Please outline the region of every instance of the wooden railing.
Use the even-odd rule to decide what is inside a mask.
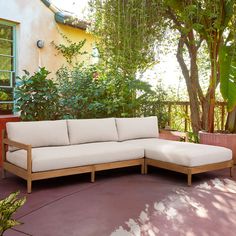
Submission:
[[[190,116],[190,103],[186,101],[167,101],[163,102],[168,114],[168,126],[171,128],[181,130],[186,132],[187,131],[191,131]],[[215,111],[215,129],[218,130],[223,130],[225,125],[226,119],[226,107],[227,103],[225,102],[216,102]],[[182,120],[181,125],[181,127],[176,127],[176,121],[178,120]]]

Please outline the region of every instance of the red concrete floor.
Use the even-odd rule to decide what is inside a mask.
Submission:
[[[146,175],[139,174],[140,170],[134,167],[98,173],[95,184],[89,182],[90,176],[86,174],[40,181],[33,183],[33,194],[26,194],[26,184],[24,180],[8,174],[8,178],[0,181],[0,199],[6,196],[13,191],[20,190],[22,195],[27,196],[27,203],[15,214],[15,218],[24,223],[11,230],[7,231],[4,236],[22,236],[26,235],[43,236],[132,236],[183,236],[220,236],[225,235],[236,236],[236,178],[230,179],[228,170],[218,171],[193,176],[193,187],[186,187],[186,175],[158,169],[151,169],[150,174]]]

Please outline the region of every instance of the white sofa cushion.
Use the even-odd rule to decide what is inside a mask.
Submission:
[[[26,144],[30,144],[33,147],[55,146],[64,145],[69,145],[69,140],[68,135],[67,124],[66,120],[57,120],[55,121],[46,121],[24,122],[8,122],[6,125],[8,137],[9,139]],[[18,149],[14,147],[10,147],[11,152]]]
[[[131,145],[126,143],[112,142],[101,142],[99,143],[83,144],[67,146],[55,147],[32,148],[32,171],[35,172],[51,170],[66,168],[89,165],[129,160],[136,159],[144,157],[144,151],[142,147]],[[22,150],[18,150],[14,152],[7,152],[6,158],[9,162],[25,169],[27,168],[27,162],[26,151]]]
[[[68,127],[70,143],[73,144],[88,143],[95,142],[116,141],[118,140],[118,136],[115,122],[115,118],[106,118],[104,119],[82,119],[68,120]]]
[[[152,116],[154,117],[136,118],[116,118],[116,122],[118,133],[119,141],[130,140],[130,139],[149,138],[156,138],[159,136],[158,127],[158,122],[157,117]]]
[[[126,141],[125,143],[131,144],[145,148],[145,157],[148,158],[161,161],[175,164],[190,167],[194,167],[209,164],[217,163],[232,160],[232,151],[229,149],[223,147],[207,145],[191,143],[165,140],[156,138],[152,139],[146,139],[134,140]]]

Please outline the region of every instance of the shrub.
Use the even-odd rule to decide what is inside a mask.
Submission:
[[[57,75],[58,87],[60,96],[61,118],[91,118],[114,117],[128,117],[156,115],[158,116],[160,120],[159,124],[164,127],[168,117],[165,114],[165,110],[164,106],[160,101],[166,96],[162,88],[157,88],[157,90],[153,91],[148,83],[135,78],[130,78],[125,76],[118,71],[110,70],[104,70],[104,67],[94,66],[95,65],[87,66],[78,65],[71,69],[64,67],[58,70]]]
[[[119,74],[109,73],[105,73],[95,66],[76,66],[71,70],[63,66],[57,73],[57,77],[59,85],[60,99],[60,104],[62,108],[62,118],[95,118],[113,116],[135,116],[138,109],[141,105],[144,95],[134,97],[138,89],[142,92],[145,90],[151,91],[146,83],[136,80],[130,80],[126,78],[121,78]]]
[[[44,68],[40,68],[39,72],[36,72],[31,76],[28,71],[23,71],[26,73],[20,78],[19,76],[19,82],[15,90],[15,95],[16,103],[15,110],[21,112],[21,119],[26,121],[31,120],[49,120],[56,119],[57,117],[59,105],[58,100],[59,97],[56,83],[46,77],[51,73]]]
[[[158,118],[158,124],[160,128],[165,128],[169,120],[168,109],[164,103],[168,98],[169,96],[167,92],[165,91],[161,85],[157,85],[157,86],[151,96],[149,96],[148,100],[143,103],[141,109],[142,109],[141,114],[145,116],[157,116]]]
[[[58,86],[60,97],[61,114],[61,118],[80,118],[101,117],[106,113],[104,110],[105,108],[103,102],[101,101],[104,96],[105,98],[105,92],[102,83],[95,82],[94,71],[92,67],[87,68],[83,68],[80,66],[76,66],[72,69],[64,67],[58,70],[57,75]]]

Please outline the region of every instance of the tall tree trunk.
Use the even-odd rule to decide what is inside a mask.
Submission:
[[[201,119],[201,123],[202,121],[201,125],[202,129],[206,131],[208,130],[208,117],[210,106],[209,99],[208,97],[210,96],[206,96],[201,103],[202,112]]]
[[[191,122],[192,128],[194,133],[198,133],[201,129],[200,108],[199,104],[198,91],[196,84],[196,80],[198,80],[199,79],[195,77],[198,76],[197,70],[196,55],[194,56],[192,55],[197,53],[195,52],[191,52],[192,58],[191,56],[191,61],[190,72],[184,60],[183,55],[184,43],[184,39],[180,38],[178,45],[177,55],[177,59],[180,66],[185,79],[189,96],[190,106],[190,112]]]
[[[216,77],[215,72],[212,72],[210,81],[211,85],[210,83],[209,96],[210,96],[209,100],[209,104],[208,119],[208,127],[207,131],[212,133],[213,131],[214,133],[214,116],[215,100],[215,90],[216,84],[215,79],[216,81],[215,77],[215,75]]]
[[[208,41],[209,55],[210,55],[211,63],[211,70],[210,85],[208,90],[209,94],[209,101],[210,107],[209,105],[208,120],[208,131],[210,132],[214,132],[214,118],[215,98],[215,92],[217,85],[219,81],[219,55],[219,50],[221,43],[221,38],[222,32],[218,31],[213,31],[211,34],[213,40]]]

